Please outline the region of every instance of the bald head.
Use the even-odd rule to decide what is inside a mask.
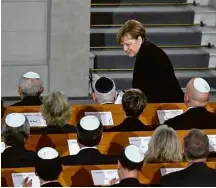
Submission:
[[[188,107],[195,106],[206,106],[208,102],[209,98],[210,91],[210,87],[209,85],[204,79],[200,78],[192,78],[188,83],[186,87],[185,98],[185,103],[186,103]]]

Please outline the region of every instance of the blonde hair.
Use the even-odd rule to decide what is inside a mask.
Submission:
[[[63,126],[67,123],[69,119],[71,114],[70,105],[68,100],[66,96],[65,96],[59,92],[53,92],[43,98],[43,105],[41,106],[41,110],[42,114],[48,125],[54,125]]]
[[[173,128],[169,127],[166,125],[161,125],[155,130],[152,136],[148,145],[148,149],[146,153],[145,154],[145,162],[178,162],[182,161],[182,149],[180,141],[178,137],[178,136]]]
[[[129,35],[134,39],[138,39],[139,35],[143,40],[146,36],[146,32],[144,27],[143,24],[138,21],[134,20],[129,20],[123,24],[120,29],[117,35],[117,41],[120,45],[121,44],[121,40],[125,35]]]

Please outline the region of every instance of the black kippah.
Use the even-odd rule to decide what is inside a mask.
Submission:
[[[113,81],[106,77],[102,77],[98,79],[95,84],[95,88],[98,92],[103,93],[107,93],[113,89],[114,85]]]

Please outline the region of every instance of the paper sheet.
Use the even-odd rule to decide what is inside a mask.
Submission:
[[[113,121],[112,114],[109,110],[108,112],[85,112],[85,116],[90,115],[96,116],[100,121],[101,121],[102,125],[114,125]]]
[[[5,143],[3,142],[1,142],[1,154],[5,149]]]
[[[30,124],[30,127],[43,127],[47,126],[46,122],[42,116],[41,113],[23,113],[21,114],[25,115],[28,120]]]
[[[68,146],[70,154],[71,155],[76,155],[80,150],[80,148],[78,144],[76,139],[71,139],[66,141],[68,141]]]
[[[92,170],[91,172],[94,184],[95,185],[108,185],[110,181],[111,180],[115,178],[119,179],[118,175],[117,170]]]
[[[163,176],[170,173],[182,170],[184,168],[161,168],[160,170],[161,172],[162,177]]]
[[[171,118],[175,118],[174,117],[179,115],[183,113],[183,110],[181,109],[177,109],[175,110],[157,110],[157,113],[160,124],[162,124],[167,120]]]
[[[213,151],[216,152],[216,135],[207,135],[209,139],[209,151]]]
[[[40,187],[40,181],[38,177],[34,172],[29,172],[31,173],[13,173],[11,174],[14,186],[15,187],[22,187],[22,185],[21,185],[23,181],[26,177],[29,177],[29,180],[33,179],[32,180],[32,187]]]
[[[133,145],[135,145],[139,147],[140,147],[140,148],[143,152],[144,154],[148,149],[148,144],[151,138],[150,136],[146,137],[129,137],[129,143]]]

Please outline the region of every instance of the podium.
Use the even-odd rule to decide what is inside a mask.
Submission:
[[[43,81],[45,90],[44,94],[51,91],[59,91],[66,95],[71,97],[78,96],[88,96],[89,59],[90,39],[90,0],[37,0],[31,1],[27,0],[15,1],[2,1],[2,96],[9,97],[18,96],[17,90],[19,78],[27,71],[33,71],[39,73]]]

